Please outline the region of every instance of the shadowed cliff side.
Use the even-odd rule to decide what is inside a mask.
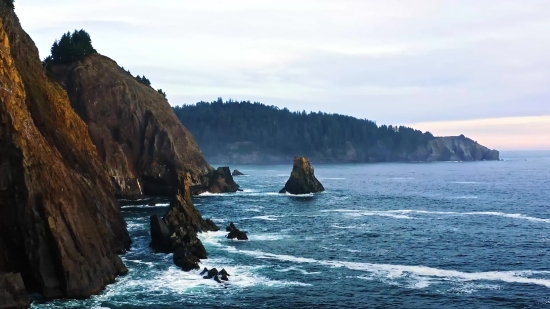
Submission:
[[[23,31],[13,10],[2,1],[0,5],[0,272],[20,273],[27,291],[40,293],[47,298],[75,298],[86,297],[101,291],[105,285],[114,282],[116,276],[128,272],[117,254],[124,251],[130,246],[130,238],[114,197],[114,192],[105,169],[88,134],[87,126],[73,110],[63,89],[56,84],[49,82],[43,72],[37,49],[28,35]]]
[[[201,176],[210,174],[215,171],[205,160],[193,137],[179,121],[165,98],[152,88],[139,82],[110,58],[94,54],[78,62],[67,65],[56,65],[51,68],[52,77],[66,89],[74,109],[88,125],[90,135],[100,155],[105,161],[119,197],[136,197],[141,195],[164,196],[171,196],[176,193],[179,173],[189,172],[195,185],[201,184]]]

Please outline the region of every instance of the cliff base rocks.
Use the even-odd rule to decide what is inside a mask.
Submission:
[[[169,253],[174,253],[173,259],[174,264],[186,271],[195,269],[199,269],[199,265],[200,259],[207,259],[207,253],[201,241],[197,236],[197,232],[216,231],[220,229],[210,220],[204,220],[194,206],[191,199],[191,177],[189,173],[180,175],[180,189],[172,201],[169,209],[162,219],[155,215],[151,216],[150,220],[151,224],[151,234],[152,240],[150,245],[156,252]]]
[[[28,294],[27,294],[23,280],[20,274],[6,273],[0,273],[0,309],[17,309],[28,308],[30,305],[30,299]]]
[[[293,169],[290,177],[285,186],[279,193],[288,193],[297,195],[321,192],[325,190],[323,186],[317,179],[314,174],[314,170],[307,158],[297,156],[294,159]]]
[[[229,167],[219,167],[218,169],[211,172],[205,175],[200,177],[199,185],[192,186],[192,195],[198,195],[205,192],[216,193],[235,192],[239,191],[239,185],[236,184],[231,174]]]

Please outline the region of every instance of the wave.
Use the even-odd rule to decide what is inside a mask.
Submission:
[[[153,208],[166,207],[170,206],[170,203],[159,203],[155,205],[154,206],[145,204],[143,205],[131,205],[121,206],[121,209],[126,209],[145,208]]]
[[[332,178],[320,177],[320,178],[318,177],[319,180],[346,180],[346,178]]]
[[[454,181],[450,183],[457,184],[478,184],[478,182],[472,181]]]
[[[423,280],[417,288],[424,288],[434,283],[439,283],[451,281],[461,282],[476,281],[500,281],[510,283],[516,283],[540,285],[550,288],[550,279],[534,278],[530,276],[545,275],[550,275],[550,271],[535,271],[531,270],[515,271],[464,272],[456,270],[439,269],[434,267],[405,265],[366,263],[360,262],[336,261],[318,260],[310,258],[299,257],[288,255],[275,254],[258,251],[241,250],[227,246],[225,249],[229,252],[248,255],[260,259],[268,259],[289,262],[320,265],[335,268],[345,268],[352,270],[366,272],[375,275],[375,276],[393,280],[411,278],[411,274]]]
[[[257,216],[249,218],[242,218],[242,220],[248,220],[255,219],[271,221],[278,221],[277,217],[278,218],[281,218],[285,216],[266,215],[263,216]]]
[[[402,219],[404,218],[409,219],[414,219],[414,217],[410,217],[411,214],[433,214],[438,215],[461,216],[496,216],[517,219],[532,221],[533,222],[550,223],[550,219],[533,217],[522,214],[517,214],[498,212],[455,212],[437,211],[415,210],[406,209],[402,210],[371,211],[344,209],[335,209],[333,210],[321,210],[321,212],[340,212],[352,217],[370,216],[374,215],[392,217]]]

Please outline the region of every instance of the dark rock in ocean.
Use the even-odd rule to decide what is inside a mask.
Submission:
[[[173,255],[173,260],[174,264],[180,268],[185,271],[189,271],[193,270],[200,269],[199,264],[200,260],[192,253],[187,249],[183,247],[177,247]]]
[[[173,250],[170,231],[165,223],[163,219],[157,216],[159,215],[154,215],[150,217],[150,221],[151,235],[152,240],[150,245],[156,252],[169,253],[173,252]]]
[[[216,268],[212,268],[214,269],[209,270],[206,276],[204,276],[204,279],[211,279],[215,277],[216,275],[217,277],[219,273],[217,269]]]
[[[197,269],[199,260],[207,258],[207,252],[197,235],[198,232],[217,231],[220,229],[210,220],[204,220],[193,204],[191,198],[191,177],[189,173],[180,174],[180,187],[169,208],[163,219],[155,215],[151,216],[151,235],[152,239],[151,246],[158,252],[169,253],[174,252],[174,263],[178,266],[187,271],[193,269]]]
[[[227,236],[228,239],[247,240],[248,240],[248,238],[246,232],[241,231],[233,224],[235,223],[230,223],[230,225],[226,227],[226,231],[230,232],[229,233]]]
[[[230,276],[225,269],[222,269],[219,273],[220,277],[221,275],[221,280],[226,281],[230,280],[229,279],[228,277]]]
[[[206,274],[210,271],[206,268],[204,268],[202,272],[200,274],[201,276]]]
[[[213,171],[206,175],[200,177],[200,184],[192,186],[192,195],[198,195],[207,192],[213,193],[236,192],[239,190],[239,185],[235,183],[230,171],[229,167],[219,167],[218,169]]]
[[[114,282],[117,275],[124,273],[124,267],[117,253],[124,253],[129,247],[131,242],[117,202],[114,198],[114,190],[108,174],[88,131],[86,124],[73,109],[65,91],[46,77],[37,49],[32,40],[23,30],[13,10],[5,4],[10,1],[0,1],[0,223],[0,273],[19,273],[17,279],[2,277],[10,284],[16,284],[14,292],[22,289],[21,279],[29,293],[39,292],[45,299],[62,298],[83,298],[101,292],[106,285]]]
[[[217,276],[213,276],[215,277],[213,278],[216,282],[221,283],[223,282],[220,280],[218,275],[215,275]]]
[[[194,206],[191,199],[191,177],[189,173],[185,173],[180,176],[180,190],[171,203],[169,210],[164,217],[164,221],[168,227],[172,232],[181,227],[189,227],[196,232],[218,231],[220,229],[210,220],[204,220],[198,211]]]
[[[314,170],[307,158],[298,156],[294,158],[293,169],[291,175],[284,188],[279,193],[288,193],[297,195],[321,192],[325,190],[323,186],[317,179],[314,174]]]
[[[0,309],[17,309],[28,308],[30,305],[30,298],[26,290],[24,285],[23,280],[20,274],[6,273],[0,273]]]
[[[245,174],[235,169],[232,174],[232,176],[244,176]]]

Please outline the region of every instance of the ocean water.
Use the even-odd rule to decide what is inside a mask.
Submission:
[[[172,266],[172,255],[154,254],[149,248],[149,215],[165,213],[167,206],[127,206],[122,209],[135,245],[123,258],[131,272],[106,288],[103,294],[84,300],[33,304],[35,308],[437,308],[550,308],[550,153],[502,153],[504,161],[463,163],[455,162],[402,164],[315,165],[316,175],[328,190],[324,193],[300,197],[278,194],[290,174],[291,166],[231,166],[249,175],[235,178],[245,191],[233,194],[204,194],[193,200],[205,218],[212,218],[222,229],[231,222],[249,233],[250,241],[227,241],[225,232],[206,233],[200,236],[209,254],[202,267],[226,268],[232,276],[226,285],[202,279],[198,271],[185,273]]]

